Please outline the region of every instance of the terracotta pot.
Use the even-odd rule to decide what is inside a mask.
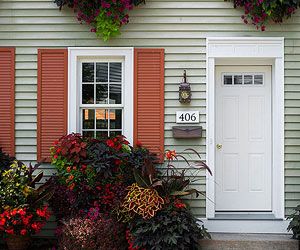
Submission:
[[[10,235],[9,235],[6,240],[7,245],[9,250],[27,250],[31,242],[31,238],[28,236]]]

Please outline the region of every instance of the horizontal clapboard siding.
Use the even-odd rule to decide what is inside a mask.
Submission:
[[[231,3],[220,0],[176,0],[146,0],[147,4],[132,11],[130,24],[122,28],[122,35],[106,43],[96,38],[88,26],[78,24],[72,12],[66,8],[60,12],[51,0],[13,0],[7,1],[1,0],[0,5],[0,46],[16,46],[16,151],[18,159],[27,160],[36,160],[37,124],[37,49],[45,47],[62,48],[70,46],[123,46],[146,47],[164,47],[165,54],[165,148],[180,151],[187,147],[194,147],[205,159],[205,130],[204,138],[195,140],[173,140],[171,130],[175,122],[175,111],[189,109],[200,111],[200,125],[205,127],[206,115],[205,87],[206,81],[206,47],[206,37],[219,36],[285,36],[285,167],[286,214],[290,214],[294,206],[299,203],[300,195],[300,53],[300,12],[283,25],[271,25],[266,32],[257,32],[254,27],[244,25],[239,18],[243,11],[234,9]],[[186,69],[193,93],[193,99],[190,106],[180,105],[178,101],[178,85],[181,80],[184,68]],[[205,216],[205,200],[202,196],[199,200],[192,200],[191,205],[195,213],[200,216]],[[201,176],[200,189],[204,191],[205,178]]]

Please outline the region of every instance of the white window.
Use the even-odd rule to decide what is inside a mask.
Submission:
[[[86,136],[97,138],[104,138],[121,134],[124,134],[131,143],[133,135],[133,48],[69,48],[69,115],[68,123],[69,133],[78,132]]]

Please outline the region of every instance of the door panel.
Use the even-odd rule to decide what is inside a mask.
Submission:
[[[271,211],[271,195],[272,155],[271,146],[272,140],[271,133],[272,129],[271,118],[271,66],[216,66],[216,73],[216,144],[220,144],[216,151],[216,211]]]

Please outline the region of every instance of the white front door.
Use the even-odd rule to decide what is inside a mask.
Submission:
[[[271,102],[271,66],[217,66],[215,78],[216,80],[216,116],[215,120],[216,136],[216,169],[215,173],[216,181],[216,212],[221,211],[272,211],[271,203],[272,155],[271,143],[272,143],[272,121],[271,117],[272,111]]]

